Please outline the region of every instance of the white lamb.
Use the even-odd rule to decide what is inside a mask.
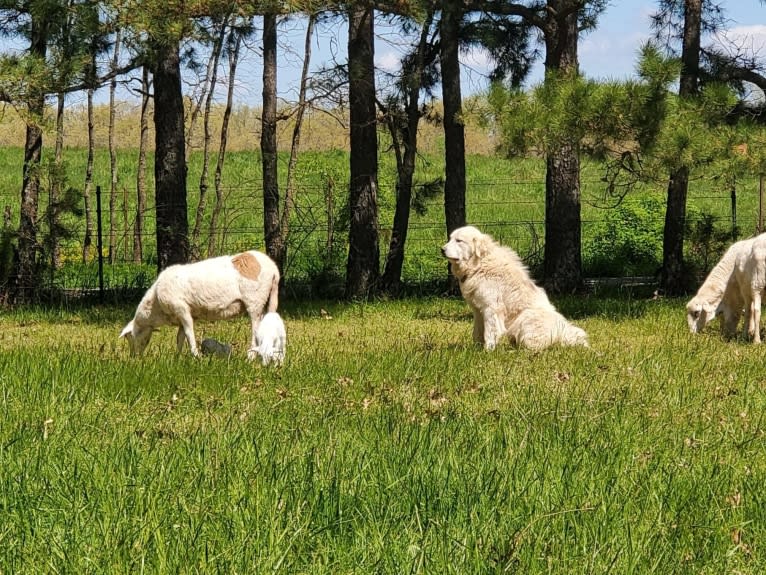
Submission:
[[[734,272],[738,256],[748,252],[755,238],[750,238],[732,244],[709,274],[694,297],[687,303],[687,322],[692,333],[698,333],[718,315],[722,315],[721,328],[723,333],[728,336],[733,336],[736,332],[737,328],[744,306],[744,301]]]
[[[153,331],[164,325],[178,325],[176,341],[179,354],[186,340],[194,357],[199,355],[193,325],[194,319],[211,320],[229,319],[247,313],[250,317],[252,336],[247,359],[254,359],[257,354],[256,333],[264,311],[275,312],[278,305],[278,287],[280,275],[276,264],[266,255],[257,251],[248,251],[235,255],[212,258],[195,263],[174,265],[163,270],[148,290],[139,304],[134,317],[121,332],[120,336],[129,338],[132,355],[140,355],[146,347]]]
[[[284,362],[287,340],[285,324],[279,314],[275,312],[271,312],[264,315],[257,330],[256,337],[257,346],[256,350],[257,354],[261,357],[263,366],[267,365],[273,361],[276,365],[280,365]]]
[[[766,288],[766,234],[762,234],[753,239],[750,249],[738,255],[735,268],[735,274],[744,304],[746,322],[744,331],[748,337],[752,337],[754,343],[761,343],[760,330],[761,303],[763,293]]]

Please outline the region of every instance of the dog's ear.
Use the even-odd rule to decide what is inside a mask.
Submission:
[[[485,237],[481,235],[474,237],[472,241],[472,246],[473,256],[477,258],[482,258],[485,254],[486,248],[486,244]]]

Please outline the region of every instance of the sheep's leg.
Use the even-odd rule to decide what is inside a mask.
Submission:
[[[179,315],[181,316],[179,317],[181,324],[179,331],[182,330],[188,343],[193,356],[198,357],[199,353],[197,348],[193,325],[193,319],[190,313],[187,312]],[[183,346],[182,339],[177,336],[178,352],[181,353]]]
[[[752,318],[751,301],[748,293],[744,298],[744,315],[743,332],[743,336],[746,340],[750,336],[752,327]]]
[[[759,289],[753,296],[753,300],[751,305],[752,309],[751,316],[752,314],[753,334],[753,343],[761,344],[760,329],[761,303],[761,292]]]
[[[754,304],[753,300],[750,296],[747,301],[746,312],[746,324],[745,333],[746,339],[753,338],[754,336]]]
[[[186,336],[183,327],[179,326],[176,337],[177,349],[177,353],[180,354],[182,353],[184,344],[186,340]]]
[[[737,326],[739,319],[739,314],[736,309],[726,308],[723,314],[723,321],[721,322],[722,334],[728,338],[736,337]]]

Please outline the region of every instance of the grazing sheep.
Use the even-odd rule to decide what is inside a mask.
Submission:
[[[738,256],[749,251],[755,238],[751,238],[734,243],[730,246],[716,265],[710,272],[696,294],[686,305],[688,326],[692,333],[698,333],[718,315],[722,315],[721,328],[723,333],[728,336],[734,336],[744,307],[744,301],[734,272]]]
[[[154,330],[164,325],[178,325],[176,341],[179,354],[186,340],[194,357],[199,355],[193,327],[194,319],[213,320],[229,319],[246,313],[250,316],[252,334],[248,358],[253,360],[257,354],[256,332],[265,310],[272,313],[277,309],[278,297],[279,272],[275,263],[266,255],[257,251],[248,251],[235,255],[212,258],[195,263],[170,266],[161,272],[154,283],[148,290],[139,304],[134,317],[121,332],[120,337],[128,337],[133,355],[140,355],[146,347]]]
[[[761,343],[760,330],[761,303],[763,293],[766,288],[766,234],[762,234],[753,239],[749,249],[739,254],[737,258],[734,272],[744,304],[745,314],[745,324],[744,333],[753,339],[753,343]]]
[[[256,340],[257,344],[256,353],[261,357],[263,365],[267,365],[273,361],[276,365],[281,365],[284,359],[287,341],[286,334],[286,329],[283,321],[279,314],[275,312],[271,312],[264,315],[258,327],[256,335]]]

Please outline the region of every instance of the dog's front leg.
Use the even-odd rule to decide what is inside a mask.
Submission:
[[[491,310],[485,310],[483,317],[484,345],[485,350],[492,350],[496,347],[498,340],[502,334],[502,323],[495,313]]]

